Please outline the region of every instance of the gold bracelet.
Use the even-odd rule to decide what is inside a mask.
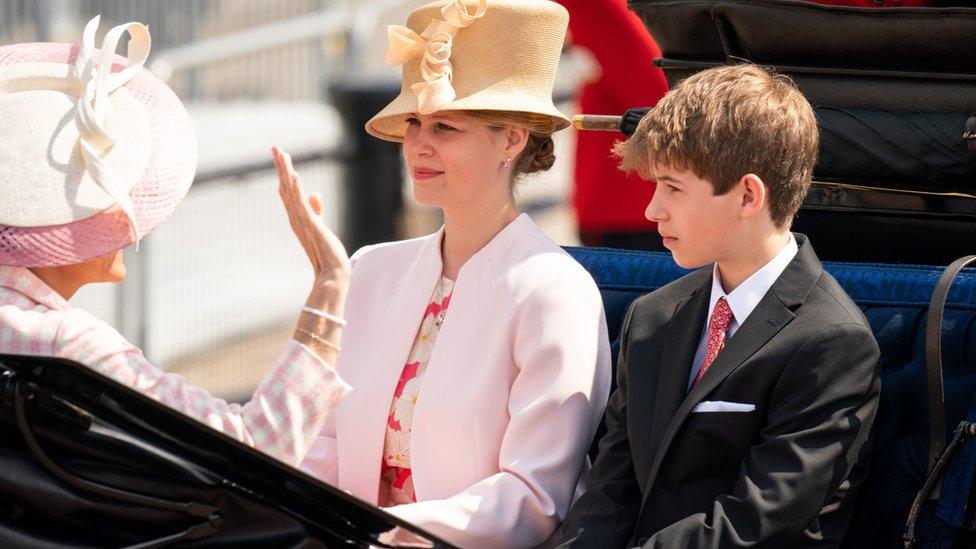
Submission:
[[[334,350],[337,352],[341,352],[341,347],[313,333],[306,330],[299,328],[295,328],[299,332],[305,334],[329,348]]]

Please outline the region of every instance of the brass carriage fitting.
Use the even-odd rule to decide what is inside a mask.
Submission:
[[[620,124],[623,117],[619,116],[599,115],[575,115],[572,119],[573,126],[578,129],[582,130],[601,131],[620,131]]]
[[[635,132],[638,125],[645,114],[651,110],[651,108],[639,107],[628,109],[622,116],[602,115],[591,115],[583,114],[574,116],[572,120],[573,126],[580,130],[599,131],[619,131],[629,137]]]

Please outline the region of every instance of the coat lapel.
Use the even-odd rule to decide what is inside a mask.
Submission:
[[[795,318],[794,309],[801,305],[822,273],[822,267],[811,247],[803,235],[795,234],[799,250],[797,255],[772,286],[743,324],[728,341],[701,380],[689,390],[677,410],[670,418],[659,444],[653,452],[654,458],[643,494],[646,500],[669,448],[684,421],[692,409],[790,322]],[[704,320],[703,314],[697,325],[692,328],[695,336],[689,345],[693,354],[697,346]],[[685,371],[684,384],[690,375],[690,358],[689,365]],[[687,349],[681,349],[679,356],[683,356]],[[671,322],[688,320],[676,318]]]
[[[386,294],[389,300],[382,304],[369,303],[374,312],[367,330],[357,325],[357,335],[343,339],[344,350],[340,365],[340,373],[354,389],[336,410],[336,429],[338,438],[339,480],[341,486],[363,500],[376,504],[387,419],[394,392],[418,331],[423,315],[442,270],[440,247],[442,230],[429,237],[408,266],[390,265],[390,270],[405,269],[390,287],[375,290],[379,294],[371,299],[383,300]],[[343,368],[344,364],[360,365],[358,369]],[[354,327],[351,321],[347,331]],[[369,365],[368,372],[361,367]]]
[[[661,354],[656,393],[654,402],[649,441],[649,455],[654,456],[670,423],[686,394],[692,364],[707,310],[711,277],[707,276],[704,284],[677,305],[667,332],[667,337]]]
[[[427,238],[416,257],[407,264],[389,264],[390,273],[403,268],[403,273],[384,288],[358,288],[370,297],[359,299],[371,303],[364,323],[359,323],[354,338],[351,312],[342,345],[344,349],[340,364],[340,373],[353,389],[336,411],[340,486],[363,500],[376,504],[385,439],[386,424],[393,395],[433,291],[442,273],[441,245],[444,228]],[[426,452],[444,452],[442,441],[435,445],[414,444],[420,439],[430,440],[423,431],[436,428],[438,412],[451,413],[438,407],[442,400],[439,396],[465,382],[462,365],[472,351],[467,342],[476,341],[481,318],[497,298],[491,274],[491,261],[502,261],[511,242],[531,230],[538,231],[527,215],[522,214],[500,232],[461,267],[455,284],[449,313],[439,335],[422,382],[420,397],[414,415],[414,429],[411,439],[415,489],[419,497],[435,488],[440,475],[450,475],[452,472],[424,466],[431,461],[424,458]],[[382,309],[374,304],[389,295],[388,306]],[[350,298],[346,309],[354,305]]]
[[[453,455],[448,440],[465,448],[445,417],[464,413],[463,408],[470,406],[478,408],[486,405],[478,399],[481,391],[472,387],[470,368],[479,363],[479,344],[484,345],[485,317],[493,318],[498,298],[490,281],[483,254],[474,257],[460,269],[454,286],[449,309],[434,346],[419,391],[419,397],[414,411],[410,446],[413,487],[418,501],[442,498],[457,476],[467,469],[460,463],[451,465],[445,455],[468,456],[463,450]]]

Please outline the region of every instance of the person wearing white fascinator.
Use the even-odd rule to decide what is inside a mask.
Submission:
[[[461,547],[532,547],[546,540],[566,514],[586,467],[586,453],[607,402],[610,383],[610,351],[601,297],[590,275],[516,207],[513,190],[522,176],[548,169],[554,163],[552,133],[570,124],[552,103],[553,84],[569,17],[563,7],[546,0],[452,0],[432,3],[413,11],[406,26],[390,26],[387,62],[403,66],[402,93],[368,123],[365,130],[377,138],[401,143],[417,201],[441,208],[445,226],[430,236],[364,247],[354,254],[338,370],[354,390],[338,407],[300,468]],[[285,153],[275,151],[282,182],[302,189]],[[329,236],[310,232],[312,242]]]
[[[336,360],[349,261],[341,244],[311,257],[317,277],[292,340],[246,405],[229,404],[185,383],[180,376],[159,371],[112,327],[66,301],[84,284],[121,281],[126,275],[122,249],[137,242],[169,217],[187,193],[196,169],[197,145],[187,112],[174,93],[143,67],[151,48],[148,27],[138,23],[118,25],[107,32],[99,49],[94,48],[99,17],[87,23],[81,44],[33,43],[0,46],[0,121],[5,135],[0,140],[0,354],[55,356],[73,360],[152,397],[289,464],[297,466],[349,387],[331,366]],[[114,54],[123,34],[129,34],[127,59]]]

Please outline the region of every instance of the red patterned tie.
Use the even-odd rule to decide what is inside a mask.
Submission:
[[[705,374],[709,367],[723,347],[726,339],[726,333],[733,315],[730,307],[724,296],[717,301],[712,313],[709,323],[706,354],[701,366],[694,380],[693,385],[698,383]]]

